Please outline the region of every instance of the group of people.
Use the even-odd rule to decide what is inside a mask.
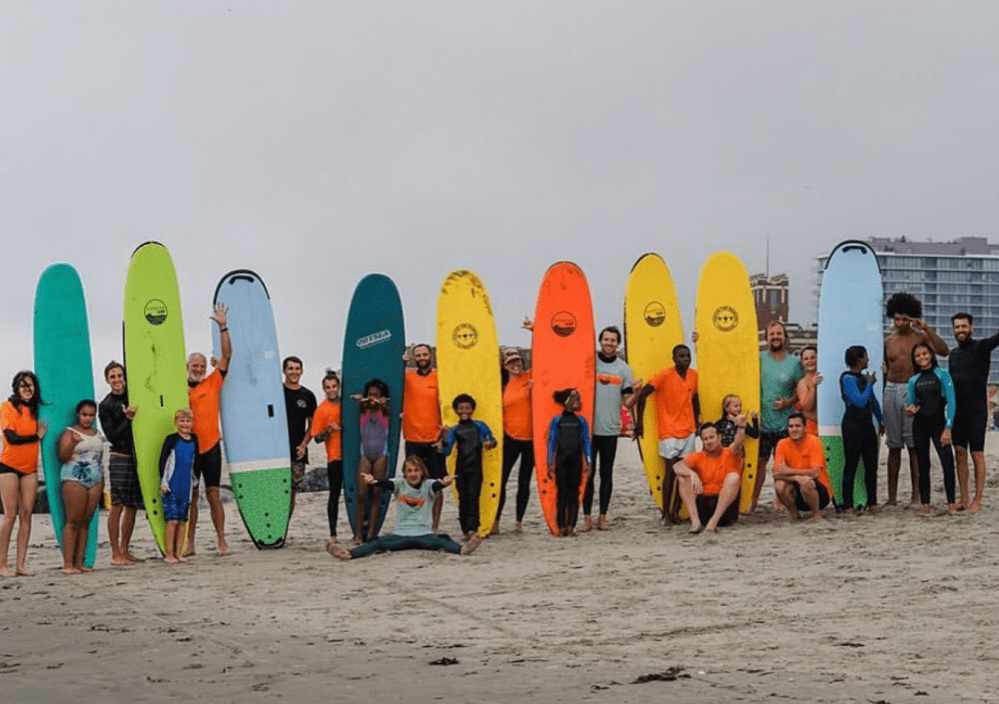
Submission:
[[[942,465],[949,513],[980,510],[985,482],[984,441],[988,418],[986,388],[991,353],[999,344],[999,335],[976,341],[971,314],[953,316],[954,350],[922,319],[920,301],[902,292],[889,299],[885,310],[894,327],[884,344],[884,409],[876,399],[877,376],[864,346],[846,348],[839,386],[846,410],[841,425],[845,463],[840,491],[831,486],[817,424],[817,349],[807,346],[798,357],[789,352],[783,323],[769,323],[761,359],[761,414],[744,414],[739,396],[726,396],[721,419],[702,423],[697,371],[691,367],[691,349],[682,343],[672,350],[672,365],[643,382],[619,354],[622,333],[613,325],[599,332],[592,431],[581,415],[579,389],[561,389],[554,394],[563,411],[550,420],[547,441],[549,473],[557,488],[557,526],[561,536],[611,528],[608,515],[623,410],[635,409],[637,435],[656,431],[667,474],[662,496],[665,520],[676,520],[679,502],[688,509],[691,533],[711,532],[737,521],[747,436],[759,439],[756,480],[748,506],[755,511],[771,457],[776,504],[795,519],[803,512],[816,517],[834,500],[845,515],[878,510],[876,469],[880,433],[888,436],[888,504],[896,504],[903,446],[908,450],[914,502],[930,515],[930,443]],[[437,378],[429,344],[412,347],[404,380],[402,426],[405,454],[402,476],[388,480],[389,410],[387,386],[373,378],[353,400],[362,412],[353,549],[340,546],[337,531],[343,476],[340,378],[329,369],[322,380],[323,402],[301,384],[303,362],[288,356],[282,364],[292,480],[291,506],[305,482],[309,442],[323,445],[326,453],[328,552],[344,560],[378,551],[419,548],[469,554],[478,547],[482,456],[497,445],[493,430],[475,418],[476,400],[465,393],[450,401],[460,421],[450,429],[442,425]],[[74,423],[61,431],[57,446],[66,523],[61,537],[65,573],[83,572],[89,524],[104,492],[104,444],[109,445],[110,508],[106,522],[114,566],[136,563],[130,548],[138,508],[144,505],[134,458],[132,422],[141,409],[129,404],[125,366],[113,360],[103,371],[110,390],[103,400],[81,399]],[[226,555],[225,516],[219,492],[222,470],[219,400],[232,355],[225,306],[218,305],[210,316],[220,332],[221,356],[215,360],[194,352],[187,360],[189,407],[176,410],[176,432],[165,440],[160,459],[167,562],[176,563],[195,553],[200,484],[204,484],[219,555]],[[13,379],[11,397],[0,406],[3,451],[0,457],[0,493],[5,513],[0,528],[0,576],[23,575],[38,480],[39,446],[48,429],[37,419],[43,396],[35,374],[22,370]],[[491,533],[499,533],[509,478],[518,464],[514,530],[520,532],[530,497],[534,471],[532,376],[517,348],[502,351],[503,446],[501,495]],[[460,496],[459,522],[464,546],[440,532],[442,490],[454,481]],[[393,534],[377,538],[379,491],[392,492],[399,513]],[[642,428],[643,406],[654,396],[659,428]],[[862,459],[866,502],[855,502],[853,486]],[[9,568],[8,551],[15,521],[18,527],[15,568]],[[447,475],[445,457],[455,451],[455,477]],[[581,523],[578,527],[578,489],[585,476]],[[968,453],[974,465],[975,493],[970,497]],[[937,357],[949,355],[949,373],[938,366]],[[596,523],[592,517],[594,496],[599,496]]]

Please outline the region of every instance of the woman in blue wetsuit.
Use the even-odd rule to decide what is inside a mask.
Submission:
[[[905,410],[906,414],[913,418],[913,439],[918,461],[920,499],[922,515],[927,516],[931,514],[930,493],[930,467],[929,442],[933,442],[943,470],[949,515],[956,515],[954,458],[951,443],[951,432],[955,410],[955,394],[952,380],[948,372],[939,368],[935,355],[928,343],[920,342],[912,349],[912,363],[916,372],[908,381],[908,404]]]

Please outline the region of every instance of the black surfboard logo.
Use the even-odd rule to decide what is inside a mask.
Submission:
[[[575,316],[571,313],[567,311],[559,311],[553,315],[550,322],[552,331],[560,337],[569,337],[576,331],[577,323]]]
[[[729,305],[723,305],[716,309],[712,317],[713,324],[720,332],[728,332],[733,330],[739,325],[739,317],[737,311]]]
[[[151,324],[157,326],[161,325],[168,318],[168,310],[166,305],[161,299],[152,299],[144,306],[144,315],[147,321]]]
[[[645,307],[643,315],[646,322],[650,327],[659,327],[665,322],[666,316],[665,306],[658,301],[652,301]]]
[[[452,336],[453,341],[456,346],[462,349],[469,349],[475,346],[478,341],[478,334],[476,329],[473,325],[466,323],[461,323],[454,330]]]

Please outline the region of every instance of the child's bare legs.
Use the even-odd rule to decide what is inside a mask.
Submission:
[[[367,535],[367,540],[370,541],[374,539],[377,531],[377,523],[380,510],[380,496],[381,490],[376,487],[371,486],[369,496],[370,504],[368,508],[369,514],[369,523]],[[381,457],[373,463],[372,473],[376,479],[383,479],[387,472],[387,457]]]
[[[0,524],[0,576],[9,577],[17,575],[31,576],[25,565],[26,553],[30,537],[32,514],[37,492],[38,479],[36,474],[21,475],[6,473],[0,476],[0,499],[4,508],[3,520]],[[8,557],[9,544],[15,520],[19,521],[16,545],[16,570],[9,570]]]
[[[181,541],[183,541],[183,536],[186,531],[178,531],[180,522],[172,520],[166,522],[165,531],[165,548],[166,552],[164,561],[170,564],[175,564],[180,562],[176,545],[178,533],[179,532],[181,536]]]
[[[355,481],[356,491],[355,512],[355,529],[354,542],[360,545],[363,541],[363,520],[366,513],[367,500],[370,492],[370,487],[363,481],[363,474],[373,474],[372,462],[362,455],[359,460],[357,477]]]
[[[84,523],[87,507],[87,489],[79,483],[74,481],[65,481],[60,484],[65,511],[64,524],[62,532],[63,572],[67,574],[77,574],[81,572],[83,557],[80,538],[83,537],[83,545],[85,549],[86,531]]]
[[[183,554],[187,528],[187,521],[178,521],[174,545],[174,554],[177,558],[177,562],[187,562]]]

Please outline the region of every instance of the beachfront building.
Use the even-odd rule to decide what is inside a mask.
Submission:
[[[766,327],[773,321],[779,321],[785,324],[788,340],[788,349],[795,353],[807,345],[817,345],[817,328],[815,324],[804,326],[797,323],[789,322],[789,278],[784,272],[771,276],[761,273],[749,276],[756,311],[760,352],[767,350]]]
[[[959,311],[974,315],[976,337],[987,337],[999,330],[999,245],[989,243],[985,237],[961,237],[949,242],[913,241],[904,238],[889,238],[871,237],[867,241],[877,253],[886,298],[897,292],[906,291],[920,299],[923,305],[923,318],[951,345],[955,345],[951,331],[951,316]],[[999,349],[993,356],[989,384],[999,383]],[[824,269],[828,255],[819,257],[819,278]],[[886,331],[891,322],[885,319]]]

